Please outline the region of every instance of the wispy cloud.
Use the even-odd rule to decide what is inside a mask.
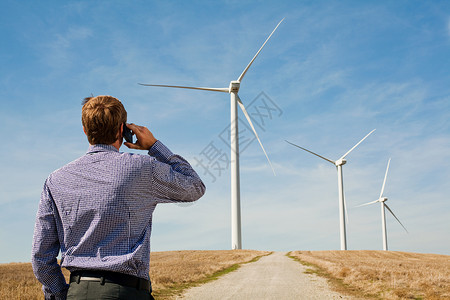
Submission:
[[[52,68],[52,69],[58,73],[72,67],[75,62],[77,62],[75,49],[79,49],[76,44],[85,41],[93,36],[92,30],[87,27],[79,26],[74,26],[53,33],[48,39],[38,42],[40,49],[40,56],[45,64]]]

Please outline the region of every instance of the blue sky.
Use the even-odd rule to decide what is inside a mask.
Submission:
[[[0,50],[0,129],[3,140],[0,179],[0,262],[29,261],[35,215],[43,182],[50,172],[84,154],[89,146],[81,128],[81,99],[90,95],[109,94],[121,99],[127,109],[129,121],[149,127],[157,138],[192,163],[207,185],[207,194],[192,206],[161,204],[155,211],[152,239],[152,251],[188,249],[230,249],[230,171],[225,162],[230,155],[225,139],[230,121],[229,94],[198,91],[144,87],[137,82],[218,87],[227,87],[231,79],[235,81],[280,19],[285,19],[245,76],[239,94],[258,126],[257,130],[277,173],[275,178],[259,146],[245,130],[240,138],[247,145],[241,154],[241,194],[243,247],[247,249],[281,250],[339,250],[339,230],[337,172],[334,166],[286,143],[285,139],[336,160],[373,129],[377,130],[348,156],[344,171],[344,184],[349,216],[347,235],[349,250],[382,249],[380,208],[376,205],[356,208],[356,205],[375,200],[379,195],[388,159],[392,159],[385,191],[389,205],[408,230],[408,235],[391,215],[387,216],[389,250],[450,254],[450,58],[450,4],[446,1],[72,1],[0,1],[0,33],[3,41]],[[208,151],[214,150],[223,159],[203,168],[197,161],[206,161]],[[273,110],[264,110],[263,103],[270,105]]]

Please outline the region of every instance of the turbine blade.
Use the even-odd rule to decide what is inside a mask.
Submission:
[[[409,233],[407,229],[405,227],[395,215],[392,210],[391,210],[387,204],[384,204],[385,206],[389,211],[395,218],[405,230],[408,234]]]
[[[358,207],[369,205],[372,204],[379,202],[379,200],[376,200],[374,201],[363,204],[355,206]]]
[[[387,177],[388,172],[391,159],[389,159],[387,166],[387,167],[383,183],[380,195],[379,199],[380,198],[381,198],[384,192],[385,185]]]
[[[248,65],[247,66],[239,77],[237,81],[241,82],[247,71],[249,69],[253,62],[259,54],[260,52],[263,48],[267,42],[271,37],[281,23],[283,22],[284,18],[278,23],[278,24],[266,40],[263,44],[259,50]]]
[[[275,175],[276,175],[274,169],[270,160],[262,144],[258,135],[246,110],[245,107],[242,102],[238,95],[236,93],[236,98],[239,105],[245,116],[253,131],[253,132],[257,139],[267,159],[274,174]]]
[[[376,130],[374,129],[361,140],[352,148],[339,159],[342,159],[344,158],[352,151],[363,141],[371,134]]]
[[[148,86],[163,87],[176,88],[189,89],[202,90],[211,91],[224,92],[228,93],[229,92],[229,88],[216,88],[198,87],[179,86],[167,85],[162,85],[150,84],[146,84],[138,83],[139,85]]]
[[[335,164],[335,162],[318,154],[311,151],[305,148],[301,147],[286,140],[284,140],[288,143],[303,150],[308,152],[321,158],[333,164],[334,166]]]

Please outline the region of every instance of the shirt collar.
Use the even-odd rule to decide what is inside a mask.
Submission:
[[[111,145],[101,144],[96,144],[94,145],[90,145],[88,149],[87,154],[89,154],[99,152],[119,152],[119,150],[115,147]]]

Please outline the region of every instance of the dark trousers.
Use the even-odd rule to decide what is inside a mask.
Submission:
[[[132,299],[141,300],[154,300],[154,299],[150,292],[145,290],[139,290],[133,287],[128,287],[113,283],[107,282],[103,284],[98,281],[80,281],[79,283],[71,281],[67,296],[68,300],[104,300],[109,299],[122,300],[128,300]]]

